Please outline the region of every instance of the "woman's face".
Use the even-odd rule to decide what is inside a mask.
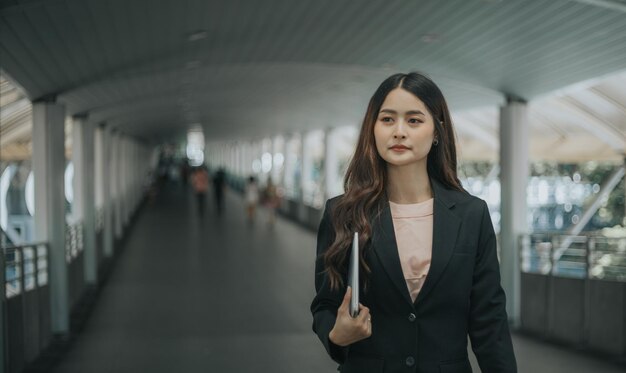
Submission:
[[[374,128],[375,141],[378,153],[389,165],[402,166],[420,162],[425,162],[434,140],[434,120],[423,102],[411,93],[401,88],[396,88],[389,93],[381,106]]]

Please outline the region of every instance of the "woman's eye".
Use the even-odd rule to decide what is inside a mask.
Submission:
[[[387,122],[387,123],[392,121],[392,118],[390,117],[382,117],[380,120],[383,122]]]
[[[411,124],[417,124],[422,123],[424,122],[420,120],[415,118],[410,118],[408,122]]]

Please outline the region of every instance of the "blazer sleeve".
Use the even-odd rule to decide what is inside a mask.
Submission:
[[[482,371],[492,373],[512,373],[517,372],[516,361],[509,330],[505,294],[501,286],[496,237],[486,203],[482,201],[482,216],[479,240],[471,293],[470,306],[469,334],[473,350]]]
[[[347,355],[348,347],[343,347],[336,345],[329,340],[329,334],[334,326],[336,320],[337,310],[341,304],[344,292],[340,290],[332,291],[328,277],[325,272],[325,266],[323,260],[323,254],[330,246],[334,240],[335,235],[332,226],[329,215],[329,207],[330,203],[327,201],[321,222],[319,226],[317,238],[317,253],[315,265],[315,283],[316,295],[313,300],[311,306],[311,310],[313,317],[313,330],[318,336],[331,358],[339,364],[343,364]]]

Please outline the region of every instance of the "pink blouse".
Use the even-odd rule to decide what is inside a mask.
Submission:
[[[416,299],[430,268],[432,253],[433,211],[434,198],[426,201],[414,204],[398,204],[389,202],[400,260],[405,280],[410,294],[413,301]]]

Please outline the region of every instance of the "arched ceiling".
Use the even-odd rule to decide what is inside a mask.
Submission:
[[[434,0],[338,1],[248,0],[226,1],[187,0],[0,0],[0,67],[33,100],[54,98],[66,104],[69,115],[88,113],[90,121],[106,124],[130,135],[157,142],[180,134],[200,122],[208,139],[256,138],[278,133],[359,123],[370,95],[384,78],[397,71],[419,70],[427,73],[441,86],[454,113],[466,113],[468,120],[458,116],[458,130],[469,158],[475,148],[490,149],[497,145],[497,109],[508,95],[531,102],[535,127],[548,149],[561,137],[596,136],[601,150],[610,152],[613,160],[625,138],[624,88],[588,82],[626,70],[626,6],[623,1],[593,0]],[[565,115],[546,114],[539,102],[548,103],[560,91],[584,81],[593,90],[555,103]]]

